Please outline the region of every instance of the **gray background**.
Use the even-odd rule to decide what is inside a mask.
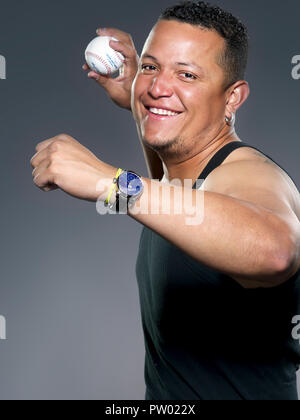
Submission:
[[[139,238],[142,226],[127,216],[99,216],[93,204],[74,199],[59,191],[45,194],[32,184],[30,161],[37,143],[60,133],[68,133],[92,150],[100,159],[114,166],[133,169],[145,176],[147,172],[134,123],[129,112],[117,108],[94,82],[89,80],[81,68],[85,46],[95,35],[96,27],[113,26],[131,33],[140,54],[144,40],[162,9],[175,2],[166,0],[148,2],[133,0],[108,2],[102,0],[76,1],[0,1],[0,53],[7,59],[7,80],[0,80],[1,198],[1,243],[0,314],[7,318],[7,341],[0,341],[0,399],[143,399],[145,390],[143,374],[144,350],[135,269]],[[247,76],[252,94],[237,116],[237,131],[242,139],[262,149],[286,169],[300,187],[300,174],[298,170],[299,142],[299,100],[300,82],[291,78],[291,57],[300,53],[299,36],[300,3],[296,0],[277,1],[261,0],[244,1],[225,0],[216,2],[240,17],[248,25],[251,42],[251,53]]]

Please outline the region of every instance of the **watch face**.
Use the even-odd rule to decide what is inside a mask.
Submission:
[[[143,184],[139,176],[131,172],[125,172],[120,175],[120,176],[118,180],[118,184],[120,192],[125,195],[128,196],[137,196],[142,192],[143,188]]]

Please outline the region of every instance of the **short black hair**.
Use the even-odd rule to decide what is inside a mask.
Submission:
[[[184,1],[176,5],[168,8],[160,15],[159,20],[174,20],[185,23],[216,31],[226,42],[226,47],[223,53],[217,59],[218,64],[224,69],[225,75],[224,89],[226,89],[239,80],[244,80],[248,60],[249,44],[248,32],[246,26],[237,18],[230,13],[218,7],[202,1]]]

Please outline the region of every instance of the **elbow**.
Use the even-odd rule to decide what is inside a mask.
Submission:
[[[291,271],[293,266],[293,259],[289,253],[284,251],[284,252],[274,258],[274,266],[276,270],[276,274],[280,276],[288,275]]]
[[[291,247],[285,247],[279,252],[274,253],[272,260],[271,274],[269,287],[275,287],[280,285],[286,282],[296,274],[299,269],[299,256],[297,252]]]
[[[278,223],[275,236],[273,231],[273,236],[272,245],[269,249],[269,259],[268,269],[270,270],[271,287],[275,287],[286,282],[298,272],[300,268],[300,223],[290,225],[280,223],[280,229],[278,229]]]

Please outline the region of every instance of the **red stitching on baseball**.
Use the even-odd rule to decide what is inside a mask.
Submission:
[[[105,67],[109,75],[110,73],[111,75],[111,70],[109,65],[102,57],[97,55],[97,54],[91,52],[87,52],[87,55],[90,55],[98,59]]]

